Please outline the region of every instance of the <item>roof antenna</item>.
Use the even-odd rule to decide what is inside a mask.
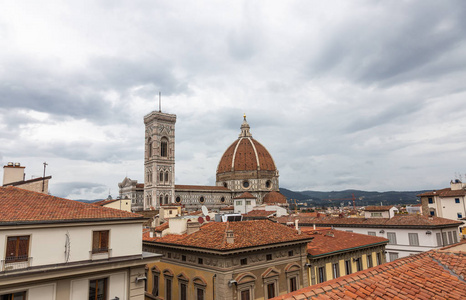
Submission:
[[[161,93],[159,90],[159,112],[161,112]]]

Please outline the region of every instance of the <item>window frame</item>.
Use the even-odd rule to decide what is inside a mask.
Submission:
[[[332,273],[333,279],[335,279],[339,277],[340,277],[339,261],[335,263],[332,263]]]
[[[27,299],[27,295],[26,291],[20,291],[22,292],[17,292],[4,294],[0,295],[1,297],[6,296],[10,296],[10,298],[7,298],[13,300],[17,299],[21,300],[25,300]],[[20,296],[23,298],[14,298],[17,297]]]
[[[366,255],[367,263],[367,268],[372,268],[373,266],[373,262],[372,253]]]
[[[397,244],[396,233],[397,232],[387,232],[387,239],[389,240],[388,244],[392,245],[396,245]]]
[[[160,144],[160,156],[163,157],[167,158],[168,156],[168,138],[164,137],[162,137]]]
[[[99,295],[97,291],[98,291],[99,285],[99,281],[103,280],[104,287],[103,298],[99,298],[102,299],[107,300],[108,298],[109,291],[108,290],[109,286],[108,282],[108,278],[96,278],[98,279],[93,279],[89,280],[89,284],[88,297],[89,300],[93,300],[91,298],[91,286],[92,282],[95,282],[96,286],[95,289],[95,293],[94,300],[98,300]]]
[[[419,246],[419,237],[418,233],[408,233],[409,243],[410,246]]]
[[[325,265],[323,266],[321,266],[317,268],[318,278],[318,283],[322,283],[326,281],[327,281],[326,274],[326,269]]]
[[[460,198],[455,198],[455,202],[456,204],[460,204]]]
[[[428,197],[428,204],[434,204],[434,202],[433,197]]]
[[[23,235],[19,236],[8,236],[6,240],[5,251],[5,263],[26,262],[30,261],[29,260],[30,246],[31,236],[29,235]],[[13,241],[14,238],[15,240],[14,251],[13,255],[9,254],[9,249],[11,253],[12,242],[9,240]],[[25,240],[23,239],[26,238],[27,244],[25,247],[20,245],[21,243],[21,239]]]
[[[92,254],[94,254],[109,253],[110,245],[110,230],[96,230],[92,231]],[[105,246],[104,248],[105,244],[102,244],[102,237],[105,232],[106,236],[106,248]],[[98,235],[97,248],[96,245],[96,235]]]
[[[351,259],[347,259],[349,260],[345,260],[345,274],[346,272],[345,276],[346,275],[352,274],[352,266]]]

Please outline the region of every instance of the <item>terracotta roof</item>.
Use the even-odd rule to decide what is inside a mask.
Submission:
[[[175,185],[175,190],[189,190],[210,191],[215,190],[228,192],[231,191],[227,188],[222,186],[208,186],[190,185]]]
[[[265,195],[263,199],[263,203],[271,204],[276,203],[281,203],[286,204],[287,202],[287,200],[285,196],[279,192],[275,191],[271,191]]]
[[[136,188],[144,188],[144,184],[142,183],[138,183],[140,184],[136,184]]]
[[[234,198],[235,199],[257,199],[257,198],[248,192],[245,192],[240,195]]]
[[[307,233],[314,237],[314,238],[308,245],[307,249],[309,254],[313,256],[318,256],[327,254],[331,252],[336,252],[353,248],[370,247],[375,244],[388,243],[388,239],[380,237],[366,235],[343,231],[342,230],[320,229],[315,230],[311,228],[301,227],[302,231]]]
[[[462,189],[458,190],[451,190],[451,188],[443,188],[445,189],[431,191],[427,192],[417,195],[418,197],[429,196],[451,197],[458,196],[464,196],[466,195],[466,191]]]
[[[464,277],[466,270],[466,253],[462,252],[456,253],[441,252],[433,250],[415,255],[406,257],[375,267],[302,289],[273,299],[347,299],[465,299],[466,283]]]
[[[105,199],[103,200],[98,201],[91,203],[91,204],[99,206],[104,206],[104,205],[112,203],[116,201],[118,201],[121,199],[108,199],[110,200]]]
[[[276,213],[276,211],[257,210],[253,210],[247,213],[248,214],[243,214],[243,216],[248,217],[267,217],[271,215]]]
[[[366,206],[365,209],[365,211],[388,211],[394,206]]]
[[[313,238],[306,234],[299,234],[295,229],[276,223],[266,220],[256,220],[252,221],[224,222],[212,222],[201,225],[200,230],[189,235],[185,234],[180,235],[170,234],[163,237],[158,237],[150,238],[148,233],[145,233],[143,237],[144,242],[151,242],[162,245],[173,245],[218,250],[230,250],[290,242],[296,241],[307,242]],[[232,230],[234,235],[234,243],[226,243],[226,230]]]
[[[226,210],[234,210],[234,206],[225,206],[220,208],[221,211]]]
[[[75,221],[110,219],[144,219],[141,215],[136,214],[116,209],[108,208],[66,199],[56,197],[15,187],[0,187],[0,223],[6,224],[11,223],[38,222]]]
[[[159,232],[163,232],[161,231],[165,230],[169,228],[169,221],[166,222],[154,228],[154,231]]]
[[[276,169],[274,162],[270,154],[264,146],[254,139],[250,137],[241,137],[230,145],[222,156],[217,168],[217,174],[228,172],[241,171],[255,171],[260,170],[271,171],[275,171]]]
[[[294,222],[295,219],[298,219],[301,225],[305,224],[312,225],[312,224],[328,226],[338,226],[373,227],[416,227],[420,228],[441,227],[449,227],[461,225],[463,222],[437,217],[433,217],[416,214],[398,214],[391,218],[357,218],[335,217],[330,217],[324,216],[314,217],[300,216],[299,214],[295,216],[291,216],[281,217],[276,220],[279,222],[285,224],[288,222]]]

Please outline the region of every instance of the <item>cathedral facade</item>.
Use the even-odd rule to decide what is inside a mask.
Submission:
[[[219,162],[216,172],[216,186],[182,185],[175,184],[175,131],[176,115],[153,111],[144,117],[145,131],[144,176],[144,190],[143,203],[139,206],[145,210],[157,209],[161,206],[175,204],[184,206],[188,210],[198,210],[203,205],[212,211],[218,211],[223,207],[232,206],[235,198],[247,192],[256,197],[256,203],[261,204],[268,199],[276,200],[279,194],[278,200],[286,204],[286,198],[279,193],[279,173],[272,157],[265,147],[252,137],[248,123],[245,115],[241,125],[239,137],[226,149]],[[133,182],[125,178],[124,182]]]

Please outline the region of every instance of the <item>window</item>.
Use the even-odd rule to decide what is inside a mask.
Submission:
[[[163,203],[168,204],[169,203],[169,199],[168,195],[165,195],[165,202]]]
[[[325,282],[326,280],[325,267],[319,267],[318,270],[318,277],[319,283]]]
[[[162,170],[159,174],[159,180],[162,184],[164,178]]]
[[[246,205],[251,205],[251,201],[250,200],[246,200]]]
[[[394,260],[398,259],[398,253],[394,252],[389,252],[389,258],[390,262],[394,261]]]
[[[409,245],[415,246],[419,246],[419,241],[418,234],[416,233],[408,233],[409,239]]]
[[[196,288],[196,300],[203,300],[205,299],[204,294],[205,296],[205,290],[201,288]]]
[[[249,300],[251,299],[250,294],[250,289],[245,289],[247,290],[242,290],[240,293],[240,299],[243,300]]]
[[[179,202],[180,204],[181,200],[180,196],[177,196],[175,200],[178,204]]]
[[[395,244],[397,243],[396,238],[396,233],[392,232],[387,232],[387,237],[389,241],[388,244]]]
[[[293,250],[289,250],[291,251],[288,251],[288,256],[293,256]]]
[[[161,194],[159,197],[159,204],[162,205],[163,203],[163,197]]]
[[[220,201],[223,203],[225,202],[225,197],[221,197]]]
[[[200,203],[204,203],[205,201],[205,199],[202,195],[199,199]]]
[[[354,261],[356,261],[357,271],[362,271],[363,269],[362,261],[361,257],[358,258]]]
[[[182,255],[181,257],[182,261],[186,261],[186,255]]]
[[[340,275],[339,267],[339,263],[335,263],[333,264],[332,265],[332,269],[333,277],[334,279],[339,277]]]
[[[370,236],[376,236],[376,232],[369,231],[368,234]]]
[[[380,212],[371,212],[371,217],[382,217],[382,213]]]
[[[368,268],[372,268],[373,267],[372,254],[367,254],[367,266]]]
[[[430,197],[429,196],[428,201],[429,204],[433,204],[434,202],[432,197]]]
[[[167,172],[165,172],[165,182],[167,182],[168,184],[169,178],[169,173]]]
[[[270,299],[275,297],[276,296],[275,289],[275,282],[271,282],[273,283],[268,283],[267,286],[267,299]]]
[[[442,246],[441,234],[440,233],[436,233],[437,246]]]
[[[430,211],[430,216],[435,216],[435,211],[433,210]]]
[[[242,205],[242,201],[236,201],[236,205],[239,206],[241,206]]]
[[[460,203],[460,199],[459,198],[455,198],[455,203]]]
[[[267,261],[272,260],[272,254],[268,254],[267,253],[266,258]]]
[[[30,236],[14,236],[7,238],[7,246],[5,260],[6,263],[28,261],[29,246],[29,242]]]
[[[270,180],[266,181],[266,185],[265,183],[266,187],[266,188],[270,188],[271,186],[271,181]]]
[[[106,230],[102,231],[95,231],[93,232],[92,253],[104,253],[108,252],[109,236],[109,230]]]
[[[448,243],[447,238],[447,234],[446,232],[442,232],[442,246],[447,245]]]
[[[19,292],[8,294],[0,295],[0,300],[25,300],[26,298],[26,293],[24,290],[23,292]]]
[[[448,234],[448,240],[449,244],[453,244],[452,234],[453,233],[449,231]]]
[[[244,258],[240,260],[240,264],[243,265],[247,265],[247,258]]]
[[[148,155],[150,158],[153,154],[152,149],[153,149],[153,145],[152,140],[150,137],[148,140]]]
[[[376,257],[377,265],[381,265],[382,263],[381,253],[379,251],[377,254],[376,252]]]
[[[346,275],[351,274],[352,272],[351,260],[345,260],[345,267]]]
[[[89,300],[106,300],[107,298],[107,278],[105,278],[101,279],[91,280],[89,283]]]
[[[152,295],[155,296],[159,296],[159,273],[153,273],[153,282]]]
[[[187,300],[187,284],[184,282],[180,282],[180,300]]]
[[[459,219],[463,218],[461,211],[460,213],[457,213],[457,218]]]
[[[457,232],[452,232],[453,238],[454,243],[458,243],[458,237],[456,233]]]
[[[297,290],[297,277],[293,277],[289,278],[289,292],[292,292]]]
[[[248,181],[244,181],[243,183],[243,187],[246,188],[250,187],[249,186],[249,182]]]
[[[203,264],[203,258],[198,258],[198,264]]]
[[[168,155],[168,140],[166,138],[162,138],[161,143],[161,151],[160,153],[162,157],[167,157]]]
[[[165,299],[168,300],[172,300],[172,279],[170,278],[165,278]]]

